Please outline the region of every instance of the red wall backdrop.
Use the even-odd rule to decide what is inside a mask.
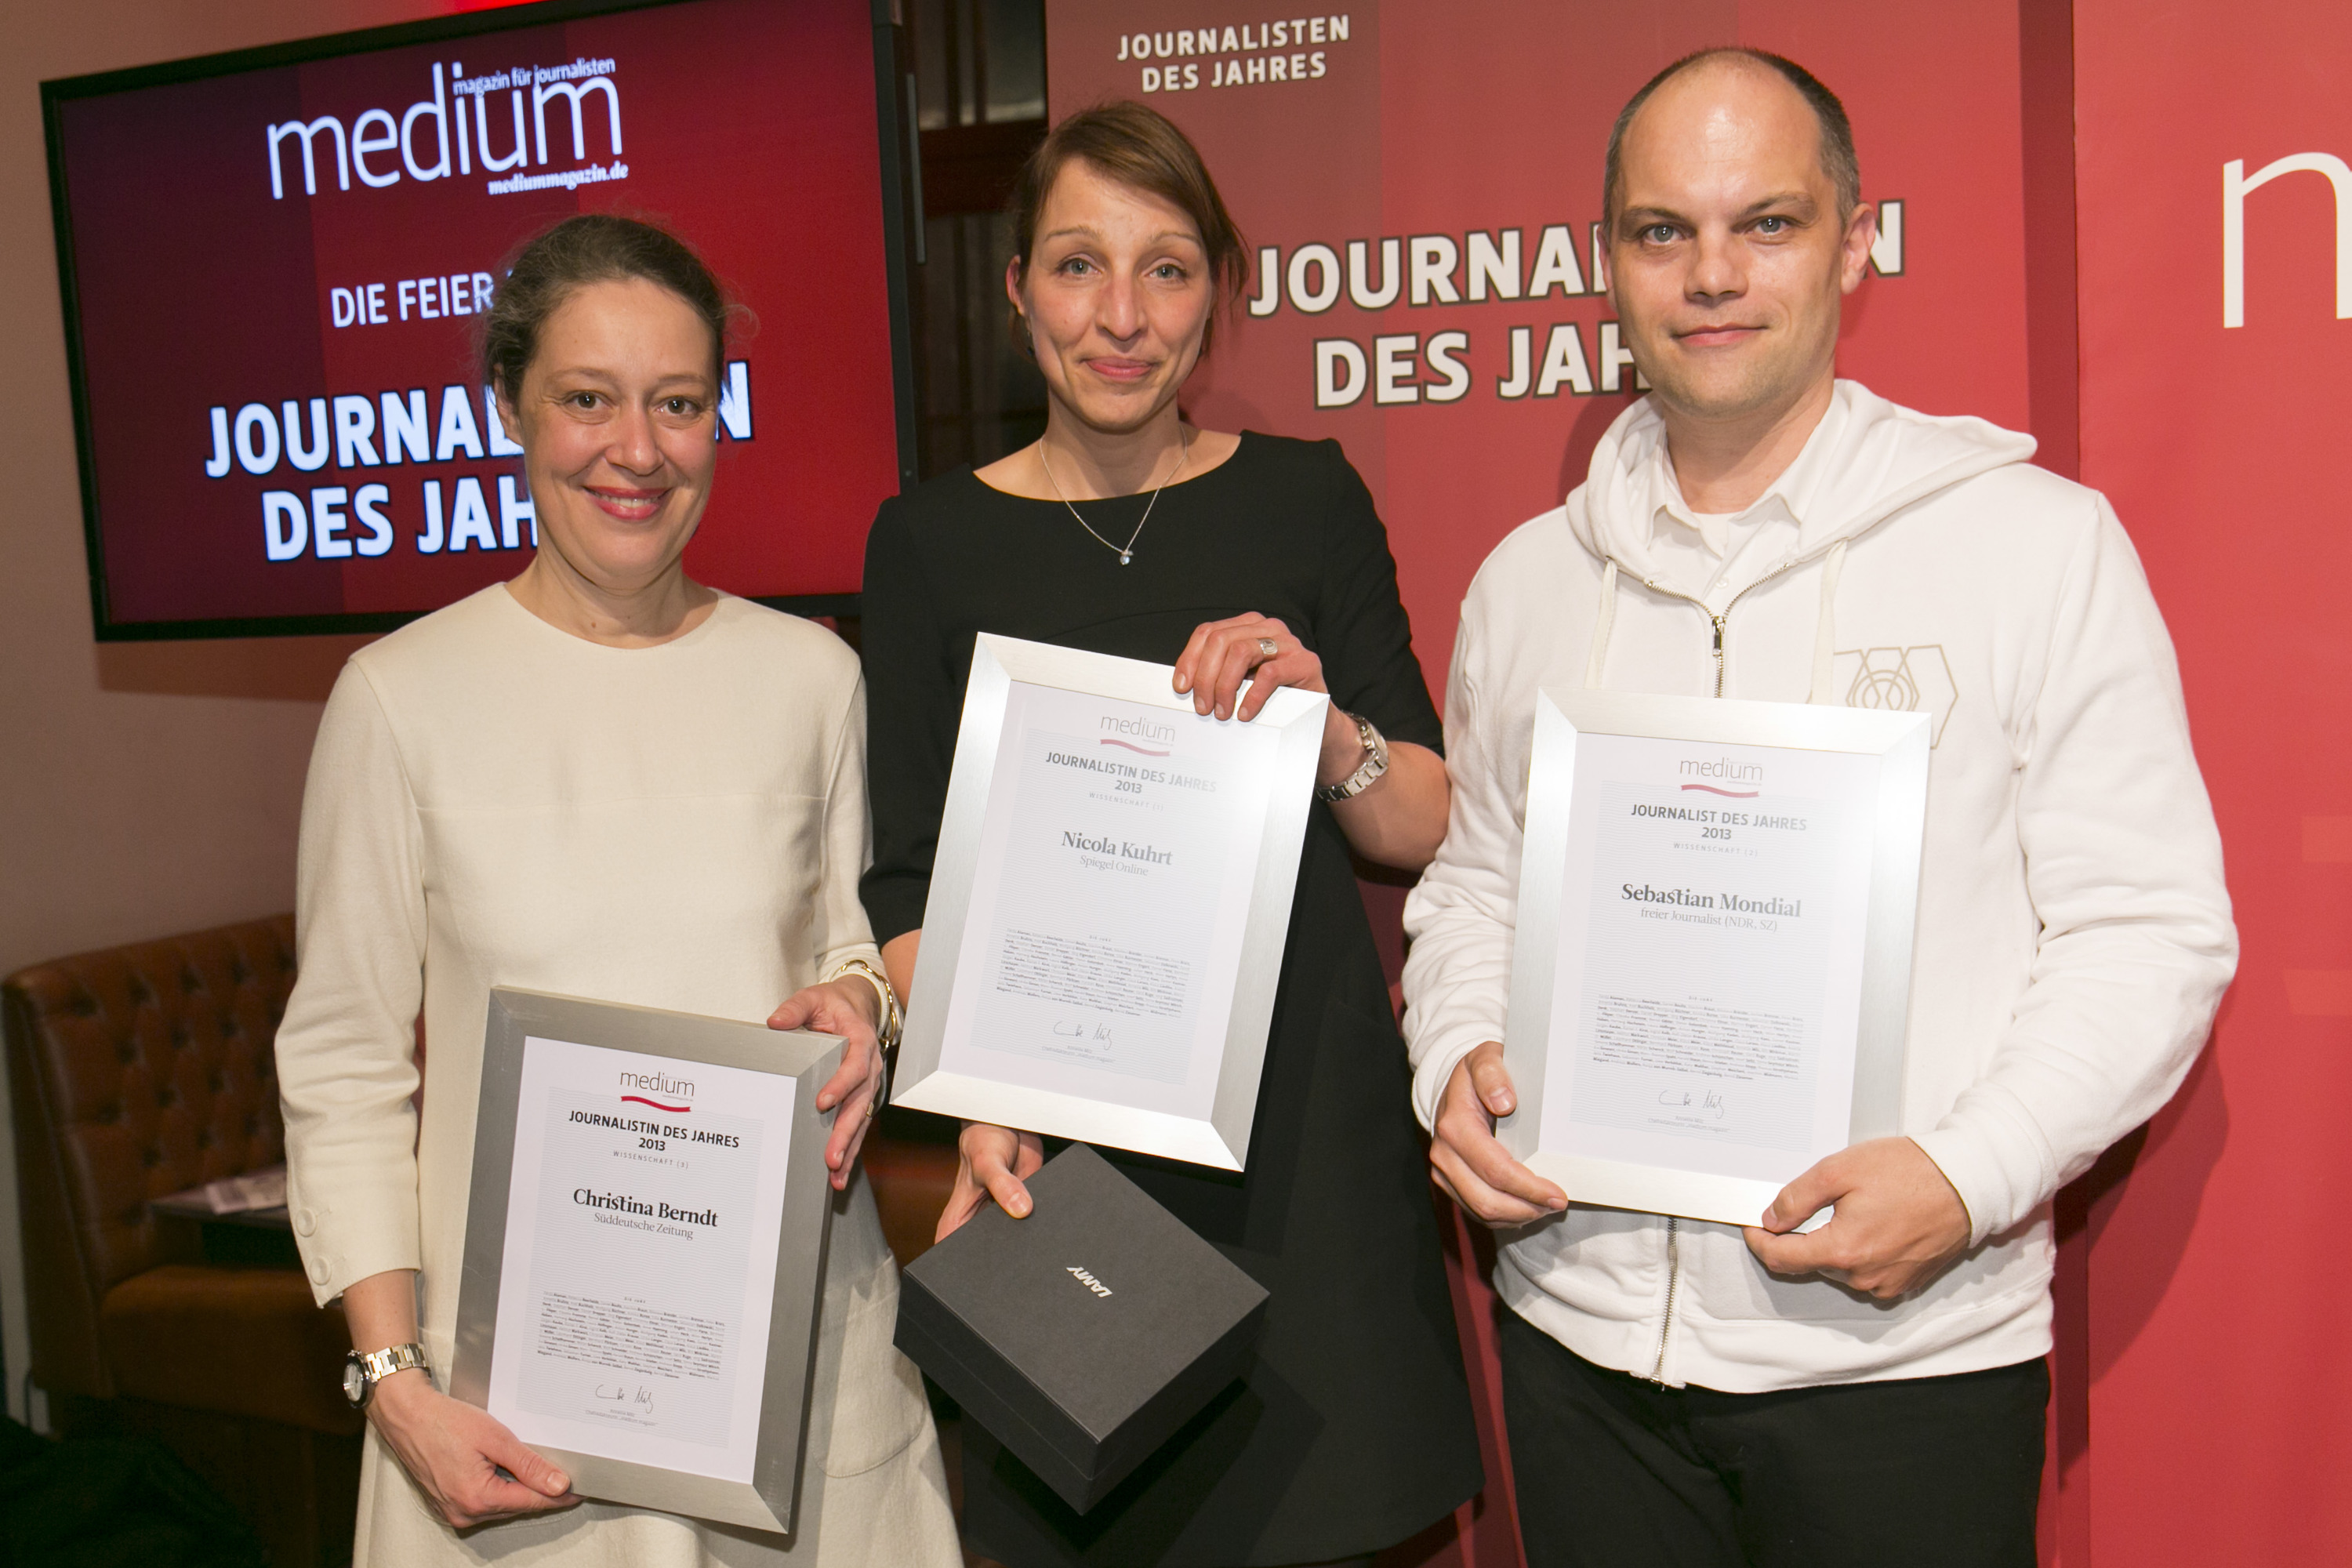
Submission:
[[[2352,1554],[2352,1350],[2342,1322],[2352,1266],[2336,1234],[2347,1194],[2343,1116],[2352,1083],[2352,734],[2342,685],[2352,633],[2343,605],[2352,561],[2339,460],[2352,403],[2341,357],[2352,349],[2352,300],[2338,292],[2338,216],[2352,219],[2352,193],[2315,172],[2289,172],[2245,196],[2243,326],[2224,326],[2225,166],[2241,161],[2247,178],[2295,153],[2352,159],[2352,10],[2299,0],[2233,7],[2081,0],[2074,6],[2078,156],[2082,479],[2111,494],[2140,550],[2176,638],[2201,761],[2223,833],[2244,952],[2239,975],[2202,1065],[2137,1151],[2120,1152],[2089,1212],[2081,1333],[2088,1363],[2087,1449],[2072,1457],[2061,1538],[2066,1564],[2339,1563]]]

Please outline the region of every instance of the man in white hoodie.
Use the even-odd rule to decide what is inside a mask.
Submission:
[[[1610,295],[1651,395],[1614,423],[1567,503],[1517,530],[1483,566],[1465,604],[1445,713],[1454,798],[1447,840],[1407,905],[1406,1028],[1436,1180],[1504,1237],[1502,1368],[1523,1535],[1532,1564],[2032,1564],[2051,1344],[2052,1194],[2174,1092],[2202,1042],[2236,958],[2219,843],[2193,755],[2170,644],[2130,543],[2103,497],[2027,465],[2035,443],[1976,419],[1925,416],[1833,377],[1841,300],[1861,285],[1874,232],[1843,107],[1812,76],[1779,57],[1727,49],[1677,62],[1630,102],[1611,139],[1606,189]],[[1536,694],[1543,686],[1922,710],[1935,726],[1906,1044],[1904,1135],[1859,1143],[1799,1176],[1748,1229],[1584,1206],[1508,1156],[1491,1129],[1517,1103],[1502,1058]],[[1828,1204],[1835,1215],[1810,1235],[1794,1228]]]

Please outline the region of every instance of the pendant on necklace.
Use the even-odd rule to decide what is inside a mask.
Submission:
[[[1127,552],[1121,552],[1119,558],[1119,563],[1123,566],[1128,565],[1131,560],[1131,554]]]

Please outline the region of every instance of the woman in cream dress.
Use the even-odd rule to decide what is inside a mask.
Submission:
[[[866,858],[863,695],[856,656],[824,629],[694,584],[679,564],[711,483],[723,298],[698,259],[657,228],[585,216],[561,224],[519,257],[486,323],[485,362],[505,426],[521,442],[541,542],[525,572],[394,633],[352,657],[326,707],[304,801],[299,890],[299,976],[278,1038],[295,1230],[319,1301],[343,1300],[357,1353],[420,1342],[430,1370],[397,1370],[372,1384],[356,1554],[360,1567],[470,1563],[950,1565],[961,1562],[920,1378],[892,1346],[898,1280],[856,1156],[883,1073],[875,1032],[886,1003],[856,884]],[[851,1042],[818,1107],[839,1109],[826,1156],[837,1193],[818,1332],[842,1363],[836,1408],[812,1416],[799,1526],[790,1538],[577,1499],[563,1476],[486,1413],[438,1391],[451,1363],[488,989],[499,984],[824,1031]],[[419,1013],[430,1051],[420,1119],[413,1108]]]

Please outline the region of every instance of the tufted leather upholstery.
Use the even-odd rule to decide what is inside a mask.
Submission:
[[[127,1326],[176,1321],[157,1308],[159,1286],[175,1277],[183,1286],[231,1271],[203,1268],[194,1227],[158,1223],[148,1200],[283,1160],[283,1131],[274,1066],[274,1034],[294,981],[293,920],[285,915],[28,967],[0,984],[8,1045],[28,1279],[34,1379],[53,1394],[110,1398],[121,1394],[212,1409],[199,1387],[176,1391],[141,1363],[140,1387],[123,1387],[122,1333]],[[237,1361],[293,1356],[299,1342],[322,1392],[331,1392],[339,1322],[310,1325],[282,1348],[257,1335],[270,1319],[288,1328],[288,1314],[267,1310],[250,1321],[215,1310],[196,1313]],[[322,1430],[352,1431],[349,1415],[304,1398],[283,1409],[228,1408]],[[264,1299],[269,1282],[210,1280],[208,1300]],[[184,1361],[208,1360],[211,1348],[183,1340]]]

